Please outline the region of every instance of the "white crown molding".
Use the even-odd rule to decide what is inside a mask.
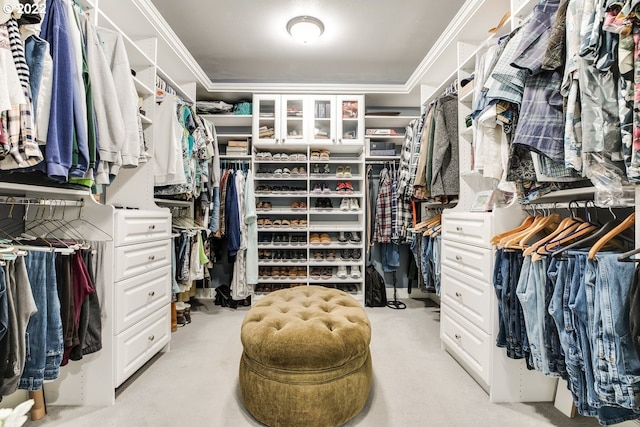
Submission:
[[[245,92],[268,93],[330,93],[334,94],[351,93],[387,93],[400,94],[409,93],[404,84],[332,84],[282,83],[211,83],[210,87],[206,88],[211,92]]]
[[[423,59],[419,65],[407,81],[405,85],[408,91],[411,91],[416,85],[420,84],[430,68],[436,65],[441,54],[448,49],[455,48],[455,43],[459,40],[458,35],[476,12],[486,1],[493,1],[491,0],[467,0],[458,12],[452,19],[450,23]]]
[[[175,53],[176,55],[194,75],[195,79],[206,88],[212,84],[210,79],[202,68],[176,34],[164,18],[150,0],[134,0],[138,7],[156,29],[159,35]]]

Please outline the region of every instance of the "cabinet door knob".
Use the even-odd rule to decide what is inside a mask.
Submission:
[[[153,230],[155,229],[155,225],[149,225],[148,228],[149,230]]]
[[[147,294],[152,297],[155,295],[155,291],[151,291]]]
[[[458,299],[459,298],[463,296],[462,295],[460,292],[456,292],[455,295]]]
[[[151,341],[152,341],[156,338],[155,337],[154,335],[150,335],[149,337],[148,335],[148,340]]]
[[[462,260],[462,256],[458,255],[456,255],[455,258],[457,261],[461,261]]]
[[[461,335],[457,334],[454,335],[455,339],[459,340],[461,339]]]
[[[155,256],[154,255],[150,255],[148,258],[149,261],[151,261],[155,260]]]
[[[456,231],[461,232],[463,231],[463,228],[461,226],[457,226],[456,229]]]

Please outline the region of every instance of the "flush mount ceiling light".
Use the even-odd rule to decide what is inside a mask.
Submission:
[[[319,19],[309,16],[297,16],[288,21],[287,26],[287,30],[294,40],[302,44],[310,44],[316,41],[322,34],[324,30],[324,25]]]

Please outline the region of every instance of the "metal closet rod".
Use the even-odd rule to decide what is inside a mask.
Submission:
[[[622,208],[633,208],[635,205],[621,206],[599,206],[595,204],[591,199],[587,201],[574,201],[568,202],[546,203],[534,203],[521,205],[524,210],[549,210],[558,209],[581,208],[599,208],[603,209]]]
[[[84,207],[84,200],[72,200],[54,199],[32,198],[28,198],[9,196],[0,196],[0,204],[21,205],[49,206],[56,207]]]

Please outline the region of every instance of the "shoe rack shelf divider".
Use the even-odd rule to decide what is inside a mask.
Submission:
[[[270,251],[271,259],[260,258],[259,263],[261,275],[252,300],[257,301],[270,290],[293,284],[333,286],[346,291],[359,301],[364,303],[364,229],[365,225],[364,198],[364,97],[360,95],[289,95],[255,94],[253,102],[253,138],[252,151],[256,190],[256,203],[270,202],[272,206],[270,210],[258,209],[258,220],[306,220],[304,227],[259,227],[259,252]],[[285,244],[273,242],[276,235],[303,236],[305,243]],[[275,176],[271,173],[278,169],[304,168],[305,172],[301,175]],[[280,254],[304,252],[304,260],[273,259],[278,250]],[[305,160],[273,160],[273,156],[280,153],[305,155]],[[357,209],[339,210],[343,198],[356,199]],[[359,235],[360,242],[340,242],[337,238],[348,233]],[[320,243],[311,242],[311,236],[324,234],[330,235],[330,242]],[[327,150],[330,158],[322,160],[311,159],[312,153]],[[337,185],[348,181],[352,184],[353,192],[337,191]],[[305,202],[307,208],[303,210],[289,208],[293,202]],[[332,208],[315,207],[321,199],[331,201]],[[342,254],[353,254],[359,249],[360,259],[342,259]],[[347,166],[351,168],[351,177],[337,176],[339,169],[342,173]],[[264,186],[281,187],[279,191],[257,191]],[[270,275],[274,268],[285,271],[275,278]],[[263,160],[260,153],[271,152],[271,160]],[[282,190],[282,186],[299,187],[299,191]],[[313,259],[316,251],[325,255],[324,259]],[[342,278],[337,275],[344,268],[349,277]],[[262,241],[270,234],[272,238],[270,242]],[[358,271],[357,277],[351,277],[351,271]],[[305,278],[296,274],[303,269]],[[319,173],[312,173],[317,164]],[[332,251],[334,258],[325,258]],[[326,164],[329,173],[323,173]],[[321,191],[313,191],[317,185]],[[322,191],[323,184],[327,187]]]

